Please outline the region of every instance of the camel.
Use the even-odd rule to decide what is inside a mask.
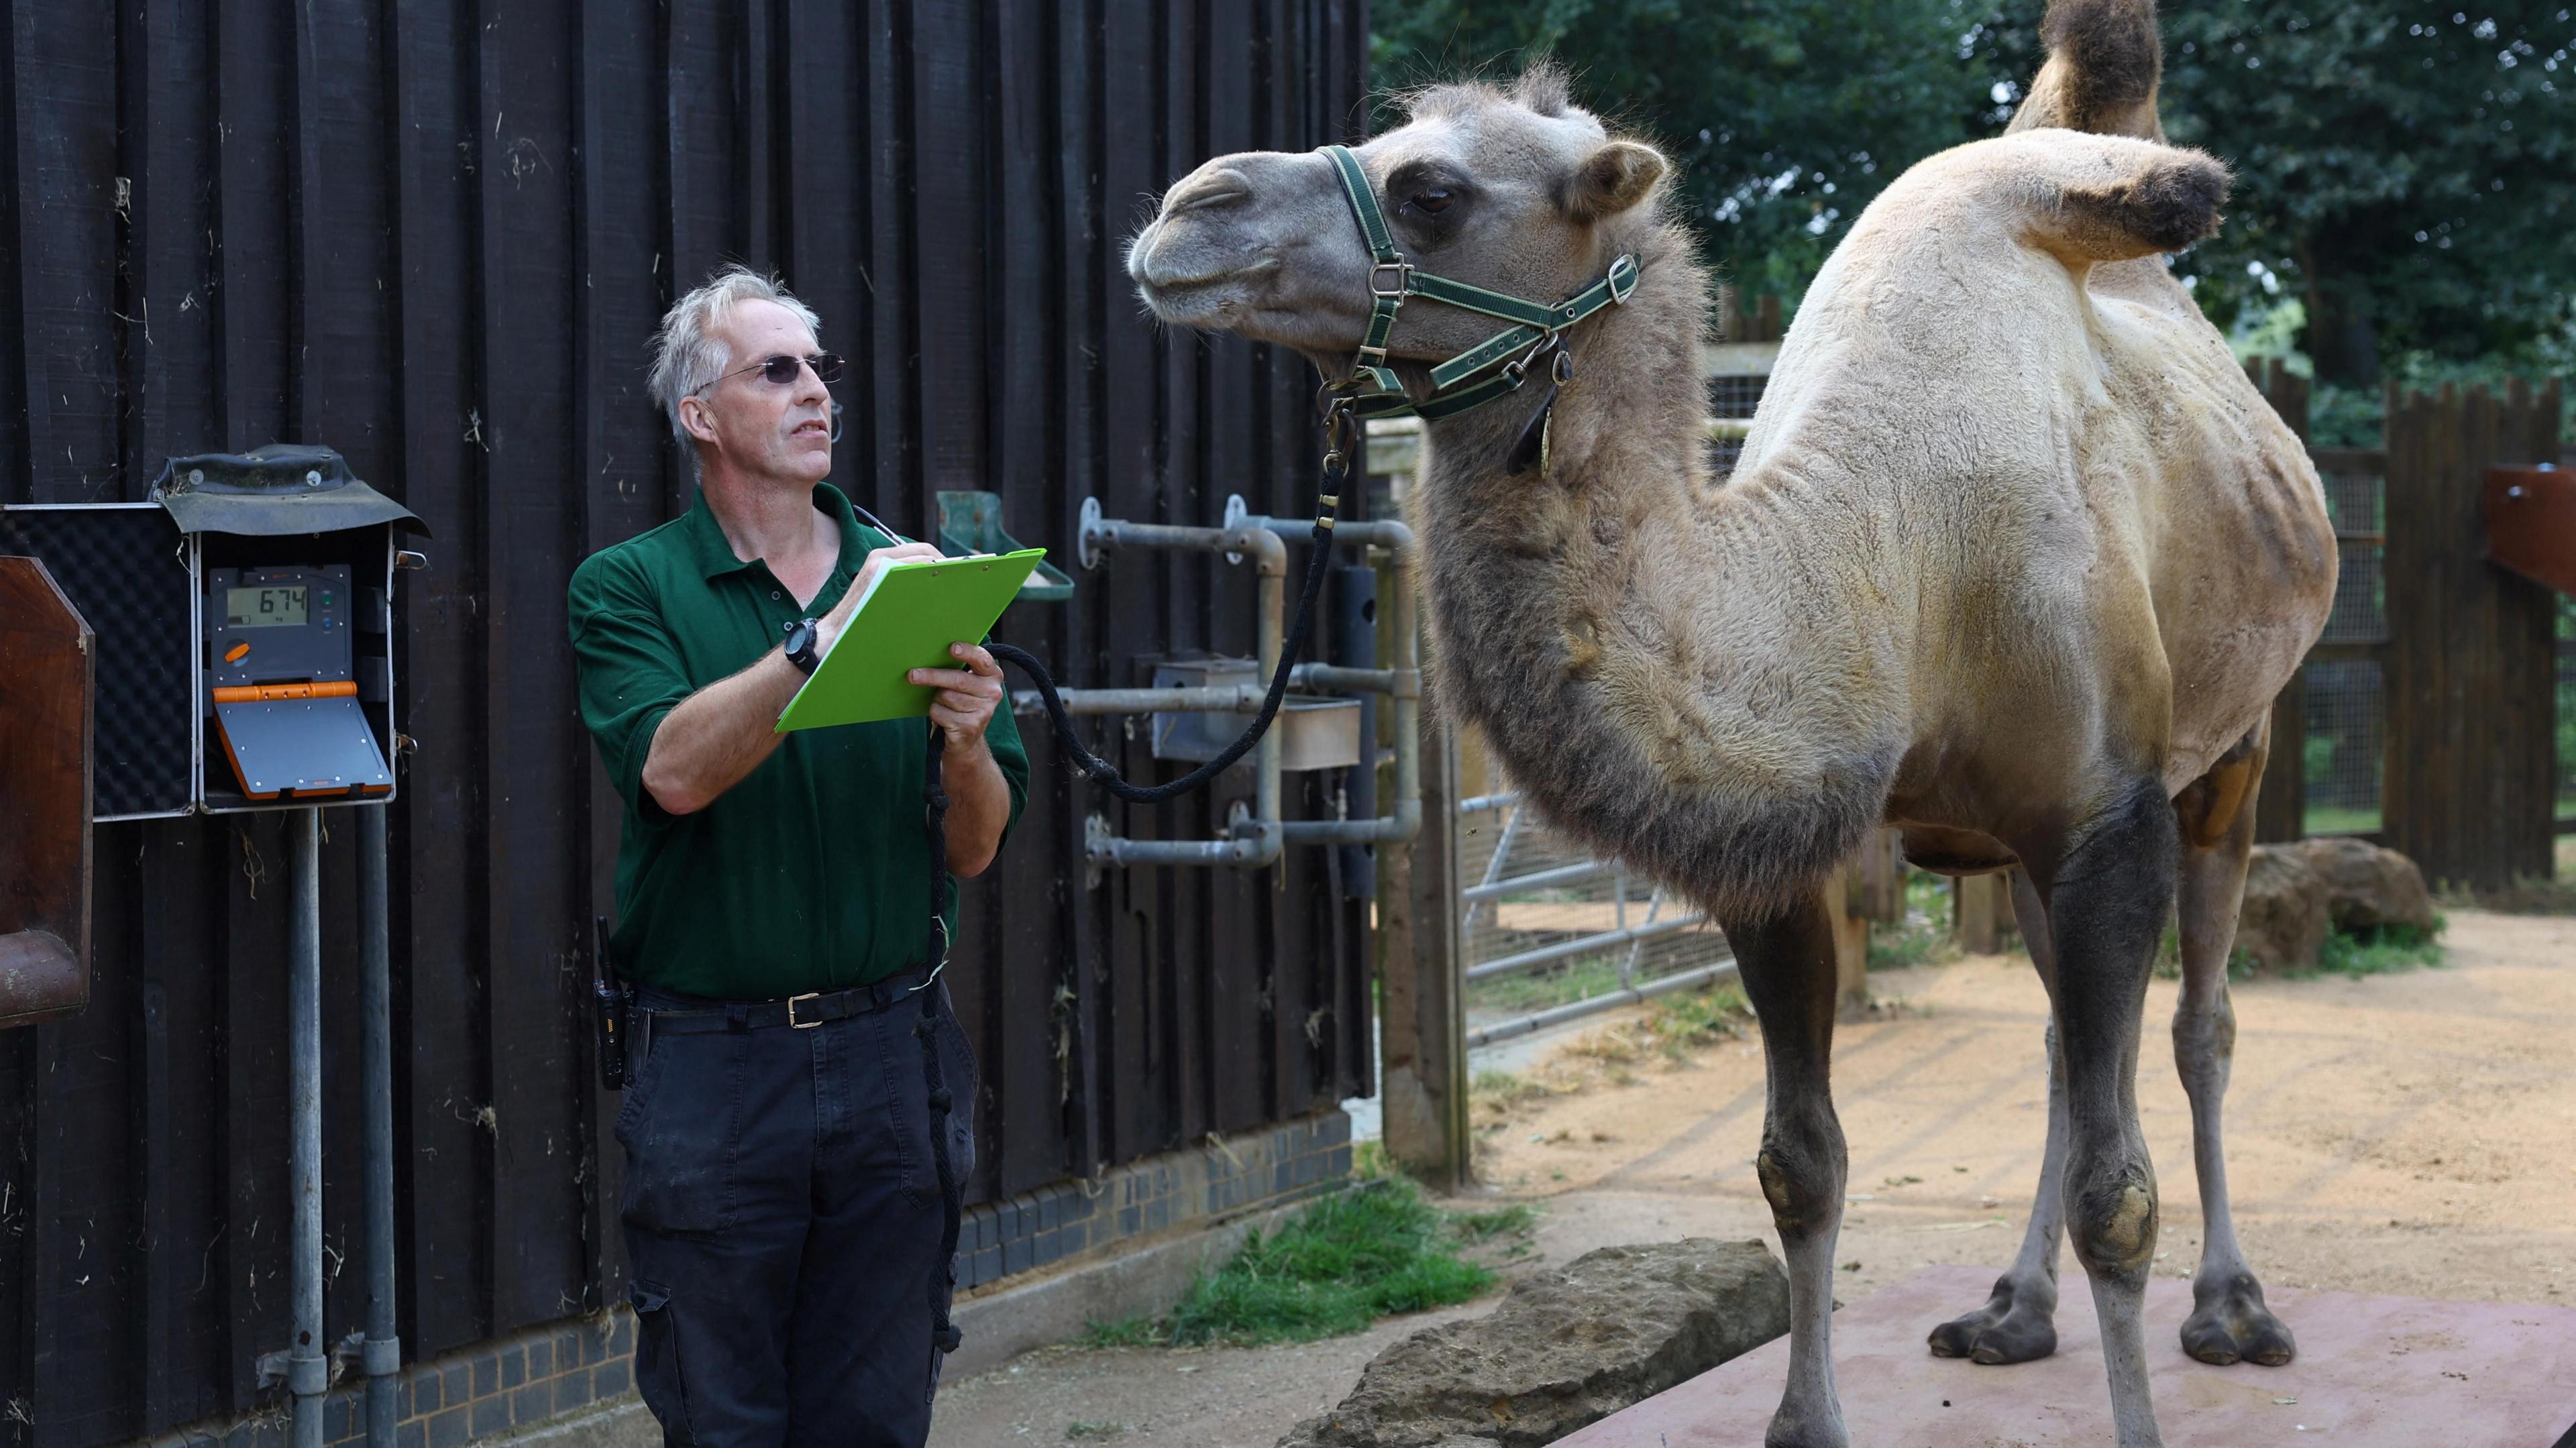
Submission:
[[[1396,384],[1428,420],[1414,511],[1440,706],[1475,725],[1550,824],[1703,904],[1724,927],[1765,1042],[1768,1105],[1756,1170],[1784,1251],[1793,1300],[1789,1378],[1766,1440],[1774,1448],[1846,1445],[1830,1354],[1833,1261],[1848,1166],[1827,1072],[1836,1000],[1827,882],[1875,829],[1897,826],[1913,863],[1950,874],[2010,870],[2019,924],[2051,1000],[2049,1143],[2024,1248],[1985,1306],[1933,1330],[1932,1350],[2002,1364],[2052,1352],[2060,1225],[2091,1281],[2119,1445],[2158,1444],[2140,1309],[2158,1230],[2158,1190],[2133,1098],[2145,992],[2162,929],[2178,908],[2185,980],[2173,1038],[2191,1109],[2206,1235],[2183,1343],[2204,1362],[2286,1362],[2293,1349],[2233,1236],[2219,1123],[2234,1034],[2225,980],[2274,698],[2326,621],[2338,560],[2314,468],[2161,260],[2213,231],[2229,178],[2214,159],[2164,144],[2155,106],[2161,54],[2152,0],[2054,0],[2042,28],[2050,54],[2007,134],[1937,154],[1904,173],[1857,220],[1803,299],[1732,477],[1712,480],[1696,351],[1707,317],[1707,278],[1665,204],[1666,159],[1575,106],[1557,69],[1418,92],[1404,125],[1348,152],[1217,157],[1173,186],[1129,250],[1129,273],[1163,322],[1293,347],[1354,392]],[[1487,377],[1483,403],[1447,416],[1431,367],[1487,344],[1496,322],[1422,291],[1391,308],[1409,267],[1560,308],[1626,266],[1633,286]]]

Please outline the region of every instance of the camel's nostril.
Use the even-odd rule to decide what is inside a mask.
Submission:
[[[1195,193],[1167,207],[1167,214],[1176,214],[1214,209],[1247,200],[1250,194],[1248,190],[1240,188],[1229,188],[1219,190]]]
[[[1163,214],[1167,217],[1195,211],[1213,209],[1241,202],[1249,198],[1250,189],[1244,175],[1232,170],[1222,170],[1186,179],[1165,197]]]

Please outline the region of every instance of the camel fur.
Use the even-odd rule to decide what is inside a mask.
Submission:
[[[1545,469],[1511,470],[1541,388],[1429,425],[1415,509],[1442,706],[1478,726],[1530,802],[1555,826],[1707,906],[1725,928],[1764,1031],[1771,1095],[1758,1171],[1792,1270],[1793,1349],[1772,1445],[1846,1444],[1830,1367],[1831,1268],[1847,1162],[1827,1083],[1835,982],[1826,883],[1873,829],[1898,826],[1916,863],[1957,873],[2012,868],[2019,917],[2053,1001],[2050,1159],[2022,1257],[1987,1307],[1934,1331],[1933,1348],[2006,1363],[2051,1351],[2059,1222],[2093,1281],[2120,1443],[2157,1443],[2138,1313],[2157,1231],[2156,1192],[2132,1090],[2145,985],[2156,943],[2180,896],[2187,981],[2175,1027],[2211,1225],[2185,1345],[2208,1361],[2287,1360],[2288,1332],[2268,1315],[2227,1224],[2217,1112],[2232,1035],[2223,978],[2272,700],[2326,620],[2336,549],[2313,467],[2160,259],[2216,228],[2228,178],[2218,161],[2159,142],[2155,17],[2149,0],[2058,0],[2043,29],[2053,49],[2010,133],[1931,157],[1898,178],[1858,219],[1803,301],[1732,477],[1711,476],[1698,357],[1708,290],[1687,233],[1665,213],[1662,156],[1573,106],[1557,71],[1418,93],[1407,124],[1356,149],[1405,254],[1439,275],[1538,301],[1571,295],[1626,252],[1642,264],[1636,292],[1569,333],[1573,380],[1555,395]],[[1175,185],[1129,252],[1130,275],[1164,321],[1289,345],[1340,377],[1367,320],[1369,257],[1323,156],[1253,152],[1214,159]],[[1416,298],[1396,323],[1390,353],[1407,386],[1492,332],[1490,319]]]

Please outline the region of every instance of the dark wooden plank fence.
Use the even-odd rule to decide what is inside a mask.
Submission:
[[[2560,382],[2534,387],[2518,378],[2499,393],[2480,387],[2422,392],[2389,387],[2386,397],[2388,606],[2391,620],[2385,801],[2385,843],[2416,860],[2429,881],[2500,890],[2523,877],[2548,877],[2554,870],[2556,596],[2544,586],[2486,561],[2481,499],[2486,468],[2555,460],[2559,454]]]
[[[2386,389],[2383,448],[2312,448],[2335,513],[2343,571],[2333,620],[2275,706],[2273,746],[2258,808],[2258,840],[2293,840],[2311,832],[2360,832],[2414,859],[2429,880],[2488,890],[2551,874],[2560,780],[2567,764],[2558,758],[2558,600],[2548,589],[2487,562],[2480,496],[2486,468],[2558,458],[2561,383],[2514,380],[2501,388]],[[2274,360],[2248,368],[2282,416],[2305,435],[2307,385]],[[2333,745],[2338,791],[2305,776],[2304,758],[2311,741]]]
[[[287,439],[330,443],[435,529],[429,572],[406,575],[397,632],[407,770],[393,825],[402,1335],[415,1358],[595,1307],[617,1294],[616,1166],[584,1042],[589,916],[607,909],[617,810],[573,715],[562,585],[579,557],[684,509],[689,476],[642,392],[645,342],[669,297],[728,258],[779,268],[825,317],[825,342],[854,358],[835,481],[901,529],[928,532],[938,489],[999,490],[1012,532],[1065,554],[1084,496],[1122,517],[1211,523],[1231,491],[1276,514],[1307,507],[1315,461],[1304,363],[1243,343],[1161,337],[1131,300],[1119,245],[1157,190],[1213,152],[1349,138],[1363,123],[1365,0],[664,0],[403,0],[403,4],[25,0],[0,38],[0,339],[0,502],[139,499],[166,454]],[[0,1037],[0,1441],[98,1445],[256,1405],[255,1358],[287,1341],[282,829],[257,816],[100,827],[94,1005],[81,1017]],[[1159,869],[1088,882],[1078,854],[1090,795],[1033,729],[1034,797],[1002,867],[968,886],[954,983],[985,1063],[977,1200],[1294,1115],[1369,1088],[1365,906],[1342,898],[1314,849],[1259,875]],[[1023,605],[1001,630],[1083,684],[1136,683],[1137,660],[1188,648],[1253,651],[1251,581],[1207,558],[1133,557],[1083,579],[1071,605]],[[353,843],[342,829],[325,846],[326,1233],[331,1252],[360,1260]],[[1248,771],[1199,805],[1108,814],[1126,833],[1205,835],[1250,788]],[[327,1299],[334,1334],[360,1322],[362,1272],[340,1272]],[[1307,781],[1291,810],[1327,814],[1326,781]]]

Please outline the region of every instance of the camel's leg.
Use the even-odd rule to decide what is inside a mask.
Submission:
[[[2195,1310],[2181,1327],[2181,1342],[2192,1358],[2223,1366],[2243,1359],[2266,1365],[2286,1364],[2296,1353],[2292,1334],[2266,1307],[2261,1286],[2243,1256],[2234,1233],[2225,1170],[2221,1108],[2229,1078],[2235,1030],[2226,977],[2252,844],[2255,796],[2266,753],[2260,747],[2238,751],[2175,801],[2184,842],[2177,902],[2184,983],[2172,1026],[2176,1066],[2191,1104],[2195,1163],[2203,1215],[2203,1246],[2194,1285]],[[2233,819],[2214,817],[2233,802]]]
[[[2071,1243],[2089,1278],[2097,1311],[2119,1448],[2159,1448],[2149,1386],[2141,1309],[2158,1228],[2156,1187],[2150,1157],[2138,1123],[2134,1088],[2145,994],[2159,938],[2173,904],[2178,844],[2174,813],[2158,779],[2139,779],[2076,829],[2044,888],[2057,966],[2056,1029],[2066,1077],[2069,1132],[2063,1198]]]
[[[2058,1252],[2064,1220],[2063,1177],[2068,1131],[2064,1068],[2053,1023],[2044,1031],[2049,1078],[2046,1136],[2039,1179],[2019,1253],[1983,1307],[1935,1327],[1928,1338],[1932,1353],[1944,1357],[1966,1356],[1988,1365],[2032,1361],[2052,1354],[2057,1344],[2052,1317],[2058,1301]],[[2046,912],[2025,871],[2010,871],[2017,926],[2053,1002],[2058,987]]]
[[[1847,1172],[1844,1138],[1829,1093],[1829,1054],[1838,987],[1833,926],[1821,891],[1781,916],[1763,921],[1725,922],[1725,933],[1739,966],[1741,984],[1759,1019],[1766,1055],[1768,1109],[1756,1168],[1787,1258],[1791,1306],[1791,1344],[1787,1388],[1765,1439],[1766,1448],[1848,1448],[1835,1389],[1829,1345],[1835,1251]]]

